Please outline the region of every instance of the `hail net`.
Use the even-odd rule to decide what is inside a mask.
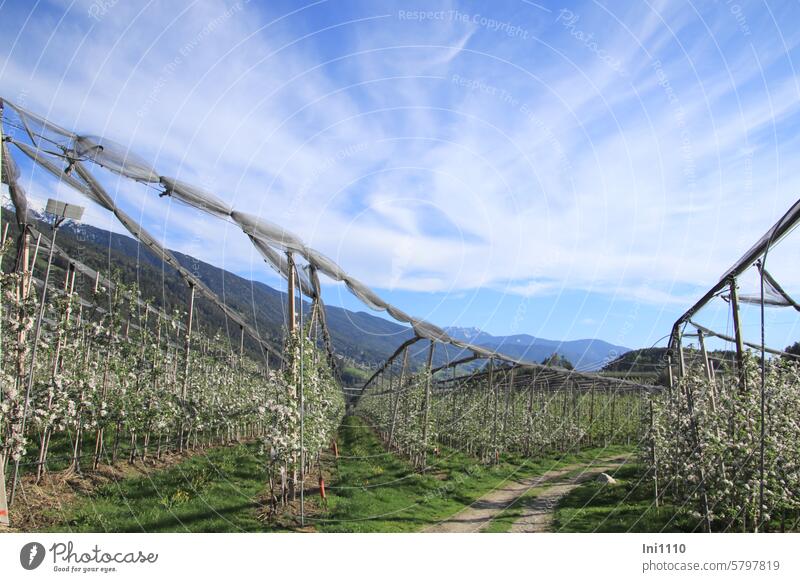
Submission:
[[[302,294],[319,300],[320,288],[315,273],[322,273],[334,281],[343,283],[351,293],[372,310],[385,312],[394,320],[411,326],[416,337],[452,345],[481,358],[503,360],[512,364],[540,367],[488,349],[452,338],[441,328],[422,319],[411,316],[383,299],[367,285],[350,275],[333,260],[306,245],[301,238],[280,226],[262,218],[233,208],[212,192],[185,182],[161,175],[147,162],[124,146],[102,137],[82,134],[67,130],[36,114],[5,99],[5,104],[15,111],[33,146],[12,138],[10,142],[31,159],[56,177],[102,207],[112,212],[128,231],[166,262],[178,270],[185,279],[256,338],[256,333],[243,318],[228,307],[205,285],[180,265],[176,258],[140,225],[116,206],[113,200],[86,168],[82,162],[89,161],[117,174],[161,189],[160,196],[167,196],[214,217],[231,221],[246,234],[265,262],[284,278],[289,276],[290,265],[286,253],[301,257],[305,264],[297,271]],[[556,369],[556,373],[562,373],[578,379],[583,373]]]

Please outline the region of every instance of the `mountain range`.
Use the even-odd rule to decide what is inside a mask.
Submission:
[[[597,370],[630,350],[629,348],[615,345],[599,339],[584,339],[565,341],[550,340],[536,337],[526,334],[517,334],[506,336],[495,336],[473,327],[449,327],[445,329],[451,337],[473,343],[526,361],[539,363],[554,354],[562,356],[571,362],[577,370],[592,371]]]
[[[106,274],[114,272],[121,281],[138,283],[142,294],[167,311],[186,307],[188,290],[180,275],[132,238],[87,225],[66,224],[59,232],[57,242],[69,255]],[[253,322],[263,338],[277,348],[281,346],[285,321],[286,293],[257,281],[253,281],[181,253],[174,252],[176,258],[222,298],[231,307]],[[351,367],[369,370],[380,364],[402,343],[414,336],[411,328],[363,311],[353,311],[333,306],[326,306],[326,315],[335,352]],[[455,338],[465,340],[531,362],[539,362],[555,353],[567,358],[580,370],[595,370],[629,349],[596,339],[575,340],[562,342],[538,338],[525,334],[494,336],[474,328],[445,328]],[[238,343],[238,329],[230,329],[224,316],[216,306],[198,297],[195,303],[195,314],[201,327],[211,333],[227,329],[232,341]],[[449,346],[437,346],[434,356],[434,366],[465,356],[459,349]],[[419,366],[426,358],[427,342],[418,342],[410,351],[411,366]],[[254,356],[261,355],[256,341],[246,341],[246,349]],[[15,226],[12,213],[3,208],[3,220]],[[54,278],[67,267],[56,260]],[[43,271],[45,257],[39,256],[37,272]],[[50,232],[49,226],[38,224],[44,233]],[[10,268],[10,260],[3,267]]]

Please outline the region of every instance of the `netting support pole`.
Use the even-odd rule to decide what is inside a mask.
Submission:
[[[192,330],[195,293],[195,288],[193,284],[189,282],[190,297],[185,339],[185,351],[184,374],[181,395],[181,401],[184,408],[183,414],[185,422],[185,416],[188,412],[186,404],[188,394],[188,390],[190,367],[191,343],[191,338]],[[182,427],[180,432],[179,447],[179,451],[183,453],[184,447],[185,427]]]
[[[408,365],[408,348],[406,347],[403,352],[402,366],[399,381],[394,398],[392,417],[388,442],[388,448],[391,449],[394,438],[399,407],[400,395],[404,387],[406,374]]]
[[[423,470],[427,467],[428,428],[431,394],[432,372],[432,365],[435,346],[434,340],[430,340],[430,346],[427,359],[426,376],[427,374],[424,401],[422,447],[422,457],[421,461]]]
[[[712,408],[712,412],[716,412],[716,390],[714,373],[708,353],[705,345],[704,334],[702,330],[698,329],[697,331],[698,335],[698,342],[700,347],[707,379],[710,386],[710,395]]]
[[[295,273],[295,266],[292,254],[291,252],[287,252],[288,270],[288,278],[287,296],[288,302],[288,329],[290,334],[295,332],[297,323],[296,321],[295,304],[295,288],[296,284]]]
[[[493,451],[492,452],[492,464],[497,464],[499,452],[498,447],[498,395],[494,381],[494,359],[489,359],[489,391],[493,399],[493,419],[492,442]]]
[[[737,373],[741,383],[741,389],[746,390],[744,370],[744,347],[740,319],[738,293],[737,285],[735,276],[730,278],[730,297],[736,349],[736,357]]]
[[[651,459],[653,467],[654,497],[654,505],[657,509],[659,506],[658,471],[658,459],[656,447],[655,420],[654,413],[653,398],[651,395],[648,399],[649,403],[650,426],[651,446]]]
[[[0,450],[0,525],[8,527],[10,525],[5,485],[5,472],[6,464],[4,451]],[[2,100],[0,100],[0,143],[2,143],[2,119],[3,107]],[[2,240],[0,244],[4,244],[7,236],[8,229],[8,225],[4,226]],[[2,148],[0,148],[0,184],[2,181]],[[0,318],[2,318],[2,302],[0,302]],[[5,426],[0,426],[0,432],[5,430]],[[2,226],[2,218],[0,214],[0,226]],[[0,326],[0,334],[2,333],[2,326]],[[0,343],[3,338],[0,336]]]
[[[56,217],[53,226],[53,232],[47,266],[43,282],[42,294],[37,316],[34,334],[34,342],[32,348],[30,366],[27,381],[21,421],[20,437],[24,438],[28,410],[33,380],[37,350],[40,341],[41,327],[44,315],[46,304],[47,288],[51,269],[56,237],[58,229],[64,219]],[[9,505],[13,505],[19,476],[19,469],[20,459],[16,458],[15,463],[9,500]]]
[[[534,424],[533,419],[533,410],[536,380],[536,374],[534,371],[534,375],[530,382],[528,399],[527,420],[528,425],[527,428],[527,435],[525,447],[525,452],[526,456],[530,456],[532,448]]]

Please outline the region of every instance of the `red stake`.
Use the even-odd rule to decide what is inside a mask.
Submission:
[[[324,479],[321,475],[319,478],[319,484],[320,496],[323,500],[324,499],[326,498],[325,485]]]

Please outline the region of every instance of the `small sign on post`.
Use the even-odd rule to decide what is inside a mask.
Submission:
[[[3,469],[5,466],[5,457],[1,452],[0,455],[0,526],[8,527],[10,524],[9,518],[5,484],[5,475]]]

